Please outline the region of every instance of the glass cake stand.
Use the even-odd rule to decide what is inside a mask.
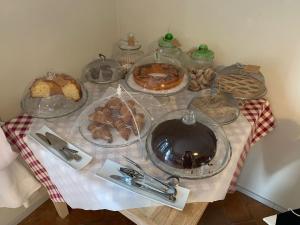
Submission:
[[[151,129],[147,137],[146,144],[146,148],[148,155],[153,163],[161,170],[171,175],[183,178],[192,179],[200,179],[213,176],[221,172],[227,165],[230,160],[232,152],[230,144],[223,130],[218,124],[201,112],[183,109],[185,110],[178,110],[168,113],[161,117]]]
[[[21,101],[21,108],[23,112],[28,114],[33,117],[37,118],[48,119],[62,117],[70,114],[78,110],[84,106],[88,99],[88,93],[86,89],[82,83],[78,81],[75,81],[80,85],[82,95],[79,101],[74,101],[66,98],[62,95],[55,95],[45,98],[35,98],[31,97],[30,89],[31,85],[27,87]]]

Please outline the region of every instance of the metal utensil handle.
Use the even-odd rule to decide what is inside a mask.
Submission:
[[[174,202],[176,201],[176,197],[173,195],[165,193],[159,192],[151,188],[149,188],[141,184],[137,183],[132,179],[131,181],[131,185],[136,187],[140,189],[158,196],[163,198],[168,201]]]
[[[126,160],[137,168],[141,174],[142,175],[146,178],[146,177],[149,178],[150,181],[154,181],[159,183],[160,184],[165,188],[168,189],[172,188],[174,189],[176,188],[172,186],[148,174],[143,170],[141,166],[132,160],[125,156],[123,156]]]
[[[63,150],[69,151],[73,153],[78,153],[78,151],[67,147],[64,147]]]

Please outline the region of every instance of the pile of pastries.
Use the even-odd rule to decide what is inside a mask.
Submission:
[[[145,123],[145,115],[137,110],[136,104],[134,100],[130,100],[124,101],[117,97],[111,97],[104,105],[97,107],[93,113],[88,116],[90,123],[88,126],[88,130],[91,132],[93,139],[100,139],[108,142],[109,143],[113,143],[113,137],[112,132],[113,130],[117,131],[117,134],[127,141],[130,137],[132,132],[136,137],[144,127]]]
[[[215,73],[212,68],[208,68],[204,69],[194,69],[190,70],[190,78],[189,89],[192,91],[199,91],[208,88],[210,88],[215,77]]]
[[[80,100],[82,96],[82,92],[80,84],[73,78],[71,76],[64,74],[54,74],[48,76],[44,78],[39,78],[34,81],[30,88],[30,94],[32,98],[47,98],[54,95],[62,95],[68,99],[75,101],[79,101]]]

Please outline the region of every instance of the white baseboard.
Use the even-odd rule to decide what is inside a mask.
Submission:
[[[288,210],[287,209],[267,199],[241,186],[237,185],[237,190],[242,193],[254,199],[259,202],[260,202],[265,205],[276,210],[280,212],[284,212]]]
[[[44,188],[41,188],[40,190],[35,193],[34,194],[30,199],[30,205],[28,208],[22,207],[14,209],[2,208],[0,208],[0,214],[5,214],[1,216],[1,225],[16,225],[18,224],[24,219],[28,216],[36,209],[48,199],[48,195]]]

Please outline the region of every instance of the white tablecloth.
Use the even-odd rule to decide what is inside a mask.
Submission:
[[[4,133],[0,127],[0,207],[16,208],[25,205],[26,207],[28,198],[41,186],[24,166],[16,159],[18,155],[14,152],[12,150],[9,144],[6,139]]]
[[[31,128],[33,131],[45,124],[58,133],[82,148],[84,150],[94,156],[94,160],[85,168],[81,171],[76,171],[55,158],[54,156],[38,143],[29,137],[25,137],[25,141],[34,153],[37,158],[43,165],[46,169],[52,181],[57,187],[68,205],[74,208],[91,209],[95,210],[99,209],[120,210],[152,206],[158,206],[154,202],[142,197],[95,177],[95,171],[101,167],[107,158],[122,164],[126,164],[121,155],[125,155],[142,165],[145,170],[154,175],[162,177],[167,177],[167,175],[158,169],[149,161],[141,160],[141,155],[137,144],[122,148],[116,149],[105,149],[92,145],[82,138],[78,130],[76,119],[80,113],[80,111],[71,116],[58,119],[48,120],[36,120]],[[226,194],[238,162],[241,153],[251,130],[251,126],[244,116],[240,115],[237,121],[229,125],[223,127],[232,147],[232,156],[230,161],[226,168],[220,173],[210,178],[199,180],[181,180],[181,186],[188,188],[191,190],[188,202],[210,202],[223,199]],[[164,111],[168,111],[175,108],[183,108],[188,101],[186,93],[178,94],[175,106],[173,96],[168,106],[157,108],[153,107],[151,111],[154,118],[161,116]],[[100,98],[103,94],[103,90],[98,86],[90,84],[86,84],[91,94],[89,103]]]

